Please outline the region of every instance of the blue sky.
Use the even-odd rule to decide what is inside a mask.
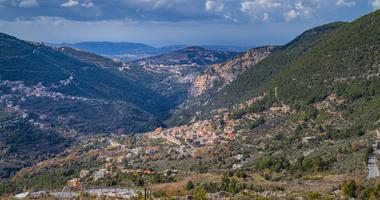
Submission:
[[[227,45],[256,46],[268,44],[284,44],[302,32],[314,26],[336,21],[349,21],[380,8],[380,0],[0,0],[0,31],[24,39],[59,43],[64,42],[97,41],[120,41],[141,42],[156,46],[179,44],[196,45]]]

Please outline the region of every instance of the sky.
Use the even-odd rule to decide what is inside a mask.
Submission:
[[[53,43],[92,41],[109,41],[118,42],[123,41],[144,43],[156,46],[174,45],[178,44],[187,45],[226,45],[247,46],[251,47],[270,44],[279,45],[288,42],[299,34],[308,29],[320,25],[337,21],[350,21],[380,8],[380,0],[0,0],[0,32],[10,34],[25,40],[42,41]]]

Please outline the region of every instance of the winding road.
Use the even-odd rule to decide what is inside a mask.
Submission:
[[[373,149],[374,149],[373,153],[369,155],[368,160],[368,174],[367,179],[370,179],[375,178],[380,176],[379,167],[378,169],[377,160],[378,155],[380,155],[380,150],[379,148],[380,140],[377,140],[373,145]]]

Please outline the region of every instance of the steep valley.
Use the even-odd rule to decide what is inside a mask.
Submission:
[[[2,177],[8,177],[21,168],[36,163],[42,159],[27,159],[17,158],[23,154],[31,158],[41,153],[33,149],[29,152],[15,152],[6,150],[11,146],[16,146],[20,143],[33,146],[38,145],[45,135],[39,133],[51,134],[52,138],[59,137],[67,145],[89,135],[114,133],[127,134],[146,132],[163,125],[162,120],[168,112],[184,99],[192,80],[212,63],[224,61],[232,57],[237,53],[212,51],[202,48],[195,47],[173,52],[173,59],[181,57],[183,64],[166,63],[159,57],[150,59],[154,64],[150,65],[140,64],[144,60],[133,63],[128,63],[103,57],[92,53],[81,51],[67,47],[49,47],[42,43],[36,43],[23,41],[9,35],[1,34],[0,39],[1,52],[0,61],[1,66],[0,99],[1,113],[6,116],[11,115],[18,116],[13,120],[4,122],[2,133],[8,133],[6,127],[22,126],[29,127],[31,141],[20,136],[20,140],[14,143],[9,140],[17,135],[4,134],[1,146],[4,150],[1,155],[6,166],[1,168]],[[45,159],[57,153],[56,149],[63,150],[62,146],[48,137],[46,147],[42,154]],[[23,161],[23,165],[10,165],[6,163]],[[170,57],[172,54],[166,54],[162,57]]]
[[[190,47],[128,63],[65,47],[51,47],[19,40],[8,35],[0,35],[0,53],[1,93],[0,132],[2,139],[0,143],[1,160],[0,167],[2,177],[13,177],[0,183],[0,194],[10,198],[14,193],[40,190],[59,191],[68,184],[81,183],[74,193],[79,194],[89,188],[131,188],[131,199],[143,199],[146,189],[154,199],[303,199],[380,199],[379,176],[367,178],[369,166],[377,165],[376,154],[380,132],[380,11],[376,11],[351,22],[340,22],[323,25],[306,31],[285,45],[257,47],[242,53],[211,50],[200,47]],[[83,200],[93,197],[84,195]]]

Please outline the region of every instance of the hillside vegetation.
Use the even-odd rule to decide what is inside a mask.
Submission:
[[[23,81],[26,86],[41,84],[47,86],[58,83],[62,80],[66,80],[72,75],[74,80],[72,84],[68,84],[60,88],[56,91],[69,95],[110,100],[120,100],[129,102],[156,115],[161,115],[166,112],[170,107],[169,103],[165,104],[168,101],[162,96],[146,88],[140,84],[127,79],[116,76],[107,70],[101,68],[92,62],[81,59],[77,59],[73,56],[67,55],[71,52],[62,52],[58,49],[56,49],[40,44],[29,43],[1,33],[0,38],[0,63],[1,67],[0,71],[2,80],[19,81]]]
[[[206,93],[195,98],[189,100],[189,102],[175,112],[172,117],[174,119],[181,119],[169,123],[170,125],[175,124],[179,124],[188,122],[190,118],[194,117],[202,119],[209,116],[211,110],[225,107],[230,108],[234,105],[243,102],[260,95],[267,87],[267,83],[273,79],[275,75],[281,73],[289,68],[295,60],[304,55],[309,51],[324,38],[324,36],[334,31],[343,25],[345,23],[334,23],[315,28],[305,32],[286,45],[275,48],[272,53],[268,57],[256,64],[251,65],[245,72],[237,77],[237,79],[213,95]]]

